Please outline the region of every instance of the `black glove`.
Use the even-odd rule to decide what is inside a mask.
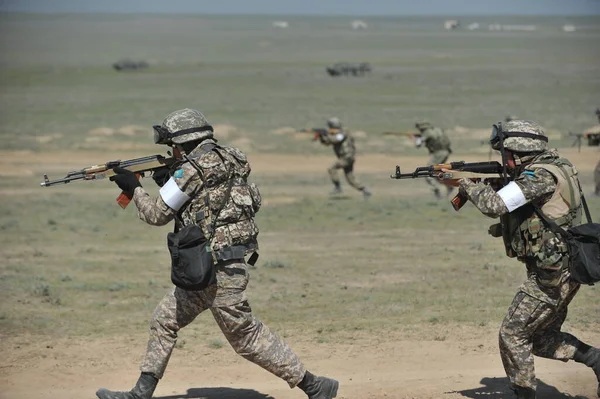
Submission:
[[[159,187],[163,187],[170,178],[171,176],[169,167],[164,166],[164,167],[159,168],[154,170],[152,177],[155,182]]]
[[[137,178],[135,173],[126,169],[120,167],[116,167],[112,170],[117,174],[110,178],[120,187],[122,191],[128,194],[133,195],[134,191],[136,187],[141,187],[141,184]]]

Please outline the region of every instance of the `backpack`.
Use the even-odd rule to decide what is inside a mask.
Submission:
[[[560,227],[552,220],[546,217],[536,206],[535,211],[547,226],[556,234],[563,238],[568,247],[569,267],[572,279],[581,284],[592,285],[600,281],[600,224],[593,222],[583,194],[580,187],[581,200],[588,223],[573,227],[566,230]]]

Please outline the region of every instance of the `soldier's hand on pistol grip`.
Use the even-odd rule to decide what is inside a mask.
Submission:
[[[171,176],[169,167],[164,166],[166,167],[159,168],[154,170],[152,177],[155,182],[159,187],[163,187],[170,178]]]
[[[116,175],[111,178],[121,189],[125,193],[133,195],[135,188],[142,186],[137,177],[135,173],[126,169],[120,167],[116,167],[113,169]]]

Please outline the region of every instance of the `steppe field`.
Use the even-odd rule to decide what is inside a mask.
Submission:
[[[0,14],[0,399],[92,399],[97,388],[130,389],[138,377],[153,308],[171,285],[165,235],[172,227],[151,227],[138,220],[133,206],[121,211],[114,201],[119,189],[109,181],[83,182],[47,188],[39,187],[44,173],[55,179],[84,166],[166,152],[152,142],[151,128],[172,111],[186,107],[201,109],[214,126],[221,143],[246,150],[253,168],[252,177],[261,189],[264,204],[257,218],[260,229],[260,260],[251,273],[250,302],[257,316],[288,341],[312,372],[340,380],[339,399],[511,398],[497,348],[497,329],[525,273],[524,266],[505,256],[502,243],[486,234],[492,222],[469,204],[456,213],[446,200],[436,201],[423,180],[390,180],[396,164],[406,171],[429,162],[425,149],[416,149],[407,138],[381,135],[383,131],[410,131],[416,119],[425,118],[448,131],[453,142],[452,160],[487,161],[490,126],[510,114],[540,122],[547,130],[551,144],[576,165],[595,221],[600,217],[600,198],[593,196],[593,168],[600,158],[599,147],[572,147],[572,135],[596,124],[594,111],[600,104],[600,22],[597,17],[550,18],[544,17],[459,18],[464,26],[477,21],[481,29],[445,31],[444,18],[365,18],[367,30],[351,30],[351,17],[317,17]],[[154,395],[162,399],[301,399],[305,394],[233,353],[208,311],[182,331],[166,374]],[[356,174],[375,194],[367,201],[345,184],[344,195],[331,199],[327,168],[335,160],[332,152],[294,129],[323,126],[327,117],[338,116],[357,137]],[[536,359],[540,398],[594,398],[596,386],[594,374],[583,365]],[[586,285],[573,301],[564,329],[592,345],[600,345],[600,291]],[[366,77],[328,77],[324,67],[337,61],[370,62],[374,70]],[[117,73],[110,65],[121,58],[148,61],[149,69]],[[492,23],[537,26],[535,31],[488,31]],[[145,189],[158,193],[152,179],[143,179]],[[287,30],[271,26],[274,20],[289,21]],[[563,32],[565,23],[575,25],[576,32]]]

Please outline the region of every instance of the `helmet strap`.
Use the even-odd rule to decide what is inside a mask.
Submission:
[[[499,121],[497,125],[498,133],[499,144],[501,156],[503,168],[503,175],[504,185],[507,185],[509,181],[507,159],[506,150],[504,146],[504,133],[502,129],[502,123],[500,122]]]

